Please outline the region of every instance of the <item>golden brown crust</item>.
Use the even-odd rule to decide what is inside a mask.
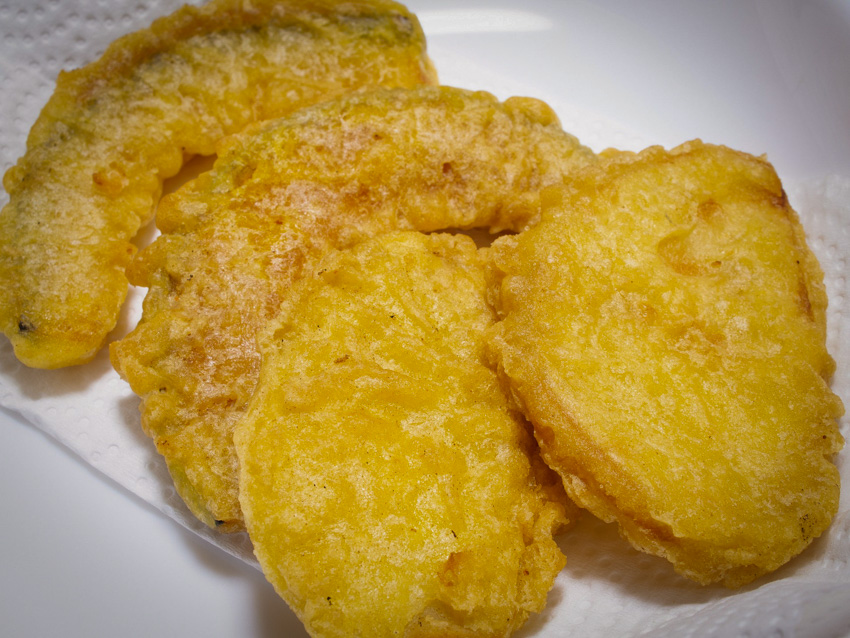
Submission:
[[[260,338],[263,365],[256,393],[234,436],[240,460],[240,498],[250,536],[264,572],[314,636],[507,636],[545,606],[547,594],[565,561],[552,537],[565,522],[565,497],[535,464],[536,446],[525,421],[511,409],[495,374],[482,360],[483,331],[494,319],[485,301],[485,281],[474,243],[468,237],[401,232],[387,234],[322,259],[317,278],[298,281],[280,316],[269,324]]]
[[[130,273],[135,284],[150,286],[143,319],[135,331],[112,347],[113,363],[144,401],[143,423],[166,457],[174,474],[194,482],[194,489],[181,491],[197,515],[206,522],[224,521],[223,529],[238,529],[241,525],[230,433],[253,391],[260,360],[254,342],[257,330],[276,314],[292,283],[310,271],[317,258],[330,249],[347,247],[379,233],[399,228],[426,230],[463,227],[522,228],[536,213],[541,188],[566,181],[572,169],[594,160],[593,154],[560,128],[550,109],[536,100],[497,101],[492,95],[444,87],[424,87],[411,90],[377,91],[315,106],[231,140],[213,170],[164,200],[156,219],[164,234],[138,258]]]
[[[130,240],[152,214],[161,190],[162,180],[176,173],[187,156],[213,153],[217,142],[253,121],[279,116],[298,108],[352,90],[377,86],[412,86],[437,80],[426,54],[424,36],[415,17],[398,4],[381,0],[341,3],[318,0],[216,0],[200,8],[186,7],[154,23],[151,28],[118,39],[97,62],[59,77],[56,90],[30,132],[27,153],[3,177],[10,201],[0,214],[0,326],[13,343],[17,356],[29,366],[53,368],[85,362],[96,353],[115,323],[128,286],[124,272],[135,250]]]
[[[820,270],[772,167],[763,159],[695,141],[669,151],[655,146],[638,154],[608,151],[598,165],[587,168],[563,191],[551,194],[541,223],[518,237],[496,242],[490,249],[492,276],[504,320],[491,332],[490,352],[535,427],[544,459],[561,473],[569,496],[605,520],[617,520],[624,535],[638,548],[668,558],[681,573],[702,583],[720,581],[735,588],[785,563],[827,528],[838,506],[839,479],[830,457],[843,445],[836,422],[844,407],[826,384],[835,364],[825,348],[825,297]]]

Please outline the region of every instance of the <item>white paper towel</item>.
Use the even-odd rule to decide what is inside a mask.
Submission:
[[[623,636],[789,636],[804,625],[807,636],[836,636],[850,631],[850,491],[845,451],[837,460],[843,477],[840,512],[829,532],[792,563],[743,591],[731,592],[719,587],[702,588],[675,575],[665,561],[639,553],[619,538],[615,528],[587,516],[560,540],[570,563],[558,578],[545,613],[531,621],[520,635],[557,635],[608,636],[614,628]],[[65,444],[87,462],[191,530],[239,558],[255,564],[246,535],[219,535],[194,519],[175,492],[164,464],[139,426],[138,400],[112,369],[105,351],[85,367],[53,371],[31,370],[17,363],[5,338],[0,345],[0,405],[23,415],[27,420]],[[0,0],[0,68],[4,87],[15,87],[0,93],[0,170],[4,171],[24,152],[26,133],[51,92],[59,69],[78,67],[96,57],[114,37],[177,8],[178,0],[164,0],[129,3],[38,2],[33,4]],[[801,215],[810,243],[824,268],[830,301],[828,316],[830,350],[839,364],[832,386],[844,399],[850,398],[850,304],[847,268],[850,257],[850,176],[832,176],[786,185],[791,201]],[[597,150],[609,146],[638,149],[653,142],[619,124],[584,112],[545,93],[450,54],[445,56],[432,45],[432,54],[445,84],[491,90],[502,98],[519,93],[548,99],[559,114],[566,129]],[[113,337],[125,333],[138,319],[143,291],[133,291]],[[850,436],[847,416],[841,422],[844,437]],[[8,200],[2,192],[0,205]]]

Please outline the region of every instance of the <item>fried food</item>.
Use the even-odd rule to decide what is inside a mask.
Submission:
[[[425,230],[456,227],[521,228],[535,215],[541,187],[563,183],[575,168],[595,160],[595,156],[562,130],[550,108],[534,99],[514,98],[502,103],[490,95],[445,87],[422,87],[410,90],[381,91],[344,98],[302,110],[288,118],[260,125],[256,131],[235,138],[221,154],[214,168],[162,202],[156,218],[163,234],[141,253],[129,272],[134,284],[149,287],[142,320],[130,335],[111,346],[113,364],[143,401],[142,423],[167,461],[179,493],[200,519],[225,531],[242,529],[232,431],[255,387],[260,360],[254,339],[259,328],[276,315],[293,282],[309,272],[318,257],[332,249],[348,247],[379,233],[399,228]]]
[[[374,86],[408,87],[437,81],[426,52],[424,36],[415,17],[398,4],[384,0],[355,0],[345,3],[324,0],[216,0],[200,8],[187,7],[113,43],[99,60],[79,70],[60,74],[55,92],[30,132],[26,154],[5,175],[4,186],[11,199],[0,215],[0,327],[13,343],[17,357],[29,366],[51,368],[83,363],[94,356],[115,324],[128,287],[124,270],[136,251],[130,240],[152,216],[164,179],[177,173],[187,156],[213,154],[217,141],[254,121],[275,117],[349,91]]]
[[[250,537],[265,574],[314,636],[505,636],[545,606],[547,593],[565,561],[551,534],[565,523],[564,494],[557,477],[540,462],[528,424],[511,408],[494,372],[483,363],[483,334],[495,317],[486,302],[484,272],[474,242],[467,237],[401,232],[384,235],[323,259],[316,279],[303,279],[260,339],[263,362],[256,393],[234,436],[240,462],[240,497]]]
[[[607,521],[617,521],[624,536],[638,549],[665,557],[681,573],[701,583],[720,581],[737,588],[791,559],[827,528],[838,507],[839,477],[830,457],[843,445],[836,421],[844,409],[827,385],[835,364],[825,348],[826,296],[819,267],[773,168],[763,159],[694,141],[668,152],[655,146],[637,155],[612,152],[559,193],[548,193],[542,223],[520,235],[499,240],[492,246],[491,263],[503,319],[488,336],[489,352],[533,423],[544,459],[560,473],[572,500]]]

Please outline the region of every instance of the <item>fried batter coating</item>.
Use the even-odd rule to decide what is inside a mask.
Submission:
[[[237,488],[237,463],[231,440],[233,429],[254,389],[260,361],[254,340],[258,329],[277,313],[293,282],[311,269],[316,259],[330,249],[347,247],[379,233],[400,228],[430,231],[450,227],[522,228],[539,208],[539,189],[564,182],[575,168],[595,160],[595,156],[562,130],[550,108],[535,100],[514,97],[503,104],[490,95],[446,87],[422,87],[410,90],[380,91],[346,98],[305,109],[285,119],[260,125],[255,134],[236,137],[221,154],[214,168],[162,202],[156,218],[163,234],[141,254],[129,271],[134,284],[149,287],[143,318],[134,332],[112,346],[112,363],[143,399],[143,425],[165,457],[181,496],[200,519],[225,531],[242,529]]]
[[[582,174],[568,191],[548,195],[542,223],[522,235],[495,242],[490,257],[504,318],[487,338],[491,354],[533,423],[545,460],[562,475],[566,489],[575,502],[607,521],[617,521],[624,536],[638,549],[668,558],[679,572],[703,584],[718,581],[737,588],[791,559],[827,528],[838,507],[839,476],[830,458],[843,444],[836,422],[844,407],[826,384],[835,366],[825,347],[826,296],[819,267],[773,168],[763,159],[694,141],[668,152],[655,146],[637,155],[616,152]]]
[[[551,534],[565,523],[565,497],[557,477],[540,462],[528,424],[510,406],[494,371],[483,363],[483,334],[495,318],[485,299],[485,275],[476,247],[469,237],[401,232],[384,235],[323,259],[316,279],[304,279],[260,339],[264,360],[256,393],[234,435],[240,462],[240,497],[254,549],[266,575],[314,636],[505,636],[545,606],[547,593],[565,561]]]
[[[281,116],[294,110],[352,90],[375,86],[404,87],[437,82],[433,67],[426,54],[424,36],[415,17],[398,4],[384,0],[357,0],[342,3],[329,0],[214,0],[201,8],[187,7],[113,43],[99,60],[79,70],[60,74],[55,92],[30,132],[26,154],[5,174],[4,185],[11,199],[0,215],[0,327],[13,343],[17,357],[29,366],[51,368],[81,363],[93,358],[114,326],[128,287],[124,270],[136,251],[130,240],[151,215],[160,196],[163,179],[176,174],[187,156],[213,153],[218,140],[254,121]]]

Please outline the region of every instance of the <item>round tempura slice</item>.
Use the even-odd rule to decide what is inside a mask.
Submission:
[[[495,373],[483,361],[483,333],[495,318],[486,301],[484,271],[475,245],[469,237],[401,232],[385,235],[323,259],[315,279],[302,281],[260,340],[264,360],[256,392],[234,435],[240,463],[240,497],[248,530],[264,573],[314,636],[506,636],[542,607],[564,559],[551,535],[565,523],[565,498],[557,477],[540,462],[528,424],[510,405]]]
[[[236,136],[222,152],[214,168],[162,202],[156,220],[164,234],[140,254],[129,273],[134,284],[149,287],[142,320],[132,333],[112,346],[112,363],[143,399],[142,423],[167,461],[179,493],[199,518],[226,531],[242,529],[237,490],[237,463],[231,440],[233,429],[254,389],[260,358],[255,345],[256,331],[277,313],[293,282],[311,270],[316,259],[330,249],[347,247],[382,232],[400,228],[431,230],[455,227],[522,228],[538,211],[540,189],[565,182],[576,168],[594,160],[595,156],[562,130],[550,108],[536,100],[515,97],[502,103],[491,95],[446,87],[422,87],[409,90],[388,90],[353,96],[304,109],[288,118],[260,125],[251,135]]]
[[[541,223],[526,233],[494,242],[491,257],[503,319],[488,338],[492,355],[531,420],[545,460],[562,475],[567,492],[579,504],[607,521],[617,521],[623,535],[639,549],[668,558],[679,572],[701,583],[720,581],[735,588],[787,562],[827,528],[838,506],[839,478],[831,457],[843,445],[836,421],[844,407],[826,384],[835,366],[825,347],[825,292],[820,269],[773,169],[764,159],[694,141],[668,152],[655,146],[639,154],[615,153],[584,172],[565,193],[551,193]]]
[[[142,30],[115,41],[98,61],[73,72],[60,74],[55,92],[28,135],[26,154],[5,175],[4,186],[11,199],[0,215],[0,329],[12,340],[17,358],[29,366],[52,368],[82,363],[94,357],[115,324],[128,287],[124,270],[136,250],[129,241],[151,216],[159,198],[163,180],[177,173],[187,156],[212,154],[221,137],[237,132],[250,122],[284,115],[296,109],[366,86],[408,87],[437,81],[417,19],[398,4],[384,0],[215,0],[200,8],[186,7]]]

